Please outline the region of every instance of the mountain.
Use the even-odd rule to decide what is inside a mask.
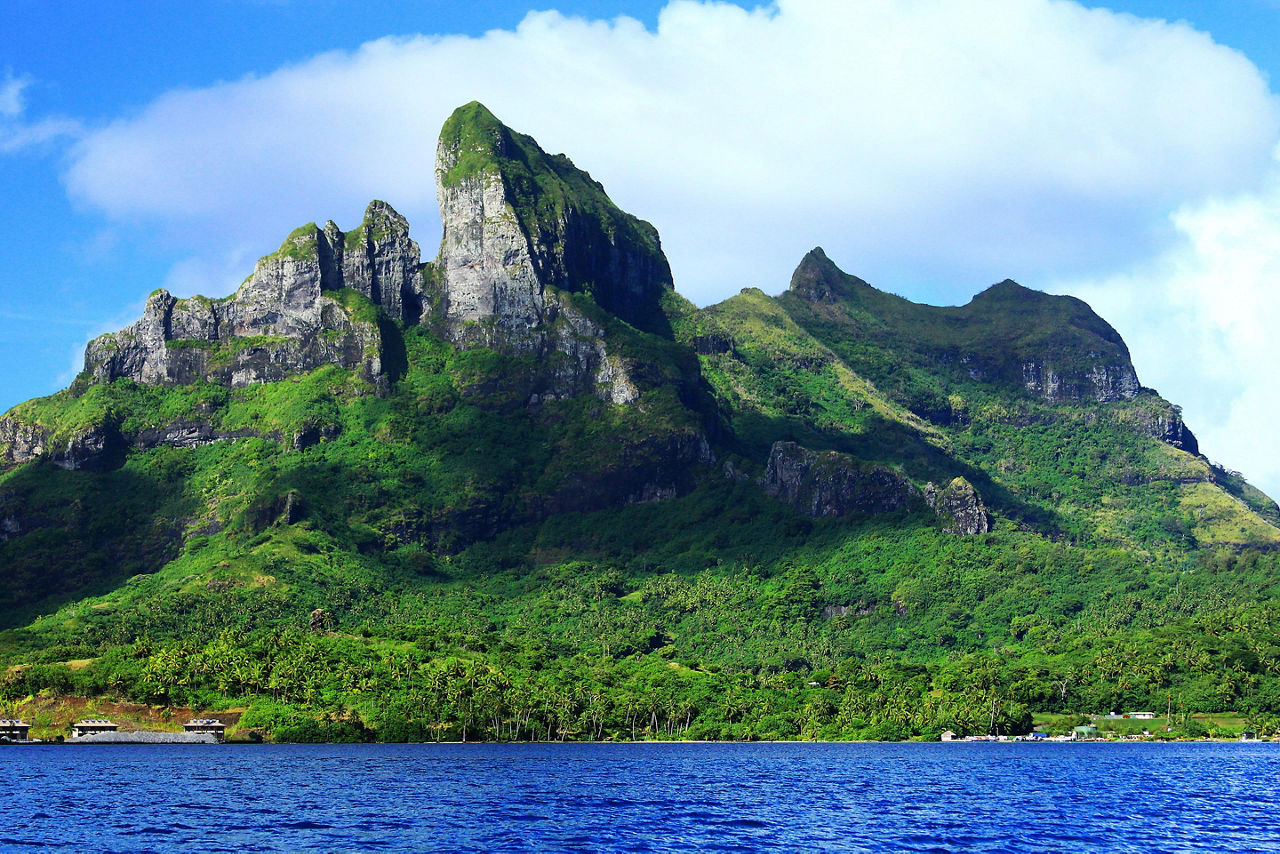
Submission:
[[[942,731],[1026,730],[1033,717],[1175,702],[1190,733],[1196,711],[1237,710],[1264,729],[1280,711],[1276,572],[1280,509],[1240,476],[1208,463],[1176,407],[1142,385],[1121,336],[1083,302],[1001,281],[958,308],[913,304],[842,271],[818,248],[805,255],[780,296],[753,289],[703,309],[678,296],[655,227],[620,210],[587,173],[472,103],[457,109],[442,128],[435,169],[443,230],[438,257],[425,263],[407,222],[384,201],[372,201],[356,229],[310,223],[292,232],[228,298],[150,296],[138,322],[88,344],[84,370],[66,391],[17,406],[0,419],[0,697],[15,715],[65,697],[245,711],[240,729],[278,738],[904,737]]]

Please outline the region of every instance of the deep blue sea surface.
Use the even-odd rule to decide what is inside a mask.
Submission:
[[[76,851],[834,851],[1280,851],[1280,743],[1272,744],[778,744],[177,746],[173,745],[0,747],[0,851],[58,848]]]

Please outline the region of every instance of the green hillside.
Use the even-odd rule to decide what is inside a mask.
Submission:
[[[918,306],[846,274],[814,249],[779,297],[753,289],[701,310],[674,293],[656,229],[618,209],[589,175],[471,103],[445,123],[437,168],[444,233],[440,257],[425,265],[402,217],[376,201],[357,230],[304,226],[225,300],[152,295],[139,322],[90,344],[85,371],[66,391],[13,408],[0,421],[0,716],[30,715],[46,736],[60,723],[49,711],[61,696],[243,713],[238,730],[280,739],[897,738],[1026,731],[1037,713],[1068,725],[1077,715],[1139,708],[1170,710],[1175,733],[1196,734],[1193,713],[1237,710],[1264,733],[1280,725],[1280,510],[1241,476],[1210,465],[1176,407],[1141,385],[1120,335],[1083,303],[1001,282],[959,307]]]

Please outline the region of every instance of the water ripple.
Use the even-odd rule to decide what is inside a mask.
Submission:
[[[69,851],[498,851],[741,852],[775,849],[794,851],[1026,852],[1276,850],[1280,834],[1280,744],[1079,745],[941,744],[694,744],[556,745],[266,746],[212,751],[184,746],[7,748],[0,751],[0,774],[7,783],[0,807],[0,852],[49,847]]]

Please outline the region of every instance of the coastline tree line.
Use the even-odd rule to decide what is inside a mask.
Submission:
[[[107,619],[39,654],[43,661],[7,671],[0,680],[0,697],[10,708],[35,695],[107,696],[153,705],[207,709],[246,708],[241,727],[289,741],[554,741],[664,739],[933,739],[946,729],[962,734],[1023,734],[1031,729],[1033,712],[1058,712],[1062,728],[1091,713],[1145,709],[1170,717],[1181,734],[1196,734],[1190,712],[1240,711],[1260,734],[1280,733],[1280,607],[1228,601],[1167,623],[1091,615],[1053,627],[1024,620],[1001,646],[976,650],[864,649],[843,645],[875,637],[875,632],[853,631],[847,614],[816,622],[790,619],[795,589],[812,586],[808,567],[766,586],[756,609],[736,607],[732,575],[654,576],[631,601],[610,592],[611,573],[574,568],[576,582],[555,584],[498,623],[478,619],[480,594],[465,587],[444,600],[387,597],[404,620],[390,625],[355,606],[341,622],[322,609],[284,629],[286,603],[267,595],[188,595],[171,598],[166,610]],[[152,621],[139,642],[112,642],[142,617]],[[214,629],[213,609],[243,622],[241,628]],[[63,661],[93,655],[88,666],[72,670]],[[201,638],[176,629],[206,625]]]

